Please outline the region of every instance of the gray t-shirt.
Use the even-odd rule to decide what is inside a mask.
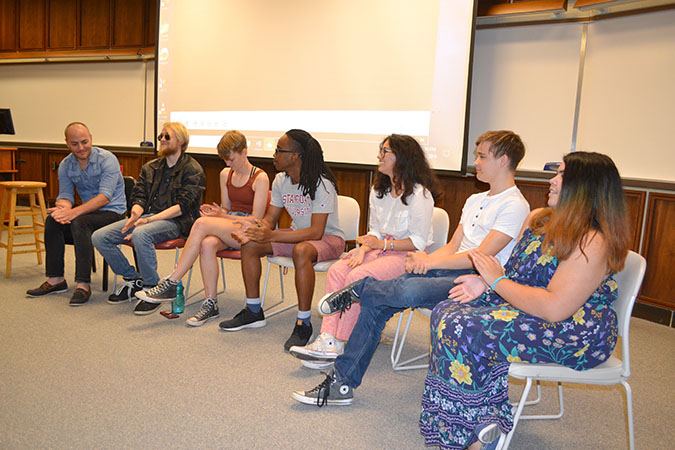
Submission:
[[[322,177],[319,182],[315,195],[315,199],[311,200],[309,194],[303,195],[299,184],[293,184],[291,178],[284,171],[276,175],[272,185],[271,205],[276,207],[285,208],[292,219],[291,229],[296,230],[311,227],[311,214],[329,214],[324,233],[344,238],[344,234],[339,225],[337,193],[332,183],[328,180]]]

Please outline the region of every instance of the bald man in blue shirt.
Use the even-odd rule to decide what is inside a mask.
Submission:
[[[64,277],[64,257],[66,240],[73,242],[75,250],[76,267],[75,276],[76,287],[70,301],[70,306],[79,306],[87,302],[92,294],[90,286],[93,251],[91,235],[97,229],[124,218],[126,203],[123,180],[118,160],[111,152],[92,145],[92,136],[87,126],[80,122],[73,122],[65,128],[65,140],[71,154],[62,160],[58,168],[59,192],[54,208],[49,209],[50,214],[45,222],[46,272],[48,279],[36,289],[27,290],[27,294],[32,297],[40,296],[67,291],[68,287]],[[75,189],[82,200],[82,204],[74,206]]]

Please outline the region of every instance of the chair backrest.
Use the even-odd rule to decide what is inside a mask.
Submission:
[[[346,196],[338,195],[338,219],[340,228],[342,229],[345,235],[345,241],[355,240],[359,235],[360,207],[357,201],[353,198]]]
[[[134,178],[130,176],[123,176],[124,183],[126,200],[127,204],[127,216],[129,216],[132,205],[131,201],[133,192],[136,182]]]
[[[629,250],[625,263],[625,268],[614,277],[617,283],[618,291],[618,296],[613,305],[617,315],[617,322],[619,335],[622,336],[622,348],[623,376],[627,378],[630,374],[629,341],[629,326],[632,310],[642,283],[646,268],[646,262],[643,256]]]
[[[433,237],[433,242],[429,249],[430,254],[446,244],[447,242],[449,230],[449,217],[446,211],[442,208],[434,207],[432,219]]]

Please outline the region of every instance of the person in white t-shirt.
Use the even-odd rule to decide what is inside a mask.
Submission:
[[[434,206],[435,178],[421,146],[413,137],[393,133],[382,141],[378,157],[379,164],[370,193],[369,204],[369,232],[356,240],[362,245],[351,250],[339,261],[330,267],[326,277],[325,294],[331,293],[367,276],[382,280],[392,279],[405,273],[406,254],[411,251],[425,251],[433,242],[432,218]],[[324,317],[320,334],[310,345],[291,347],[290,353],[301,360],[304,366],[319,369],[332,365],[333,360],[343,352],[344,345],[356,323],[360,310],[359,303],[354,303],[351,308],[343,313]]]
[[[334,176],[324,162],[322,149],[318,141],[305,131],[294,129],[284,134],[278,141],[274,157],[274,165],[279,172],[274,179],[270,204],[262,220],[250,218],[241,218],[244,225],[234,236],[241,242],[242,268],[246,294],[246,306],[234,318],[220,323],[220,329],[224,331],[238,331],[245,328],[257,328],[267,325],[260,302],[261,257],[268,255],[292,257],[295,270],[295,281],[298,300],[298,316],[293,332],[284,345],[286,352],[294,345],[304,346],[312,336],[311,315],[311,305],[315,282],[314,263],[338,258],[345,249],[344,234],[338,222],[337,184]],[[291,229],[275,229],[284,208],[292,218]]]
[[[521,227],[529,212],[529,204],[515,185],[515,171],[525,152],[524,144],[518,135],[510,131],[489,131],[477,138],[475,154],[476,178],[490,185],[490,190],[468,198],[463,208],[461,220],[449,243],[429,255],[419,251],[407,255],[406,273],[392,280],[378,280],[368,277],[326,296],[319,302],[318,311],[325,315],[334,314],[350,308],[353,302],[359,302],[361,309],[359,317],[342,354],[335,359],[334,365],[323,382],[311,390],[292,392],[292,397],[299,402],[321,406],[325,404],[347,405],[353,402],[353,389],[359,386],[377,346],[384,326],[393,315],[408,308],[422,307],[431,309],[440,302],[446,299],[458,276],[474,272],[468,249],[477,248],[486,254],[495,256],[502,264],[506,261],[518,238]]]

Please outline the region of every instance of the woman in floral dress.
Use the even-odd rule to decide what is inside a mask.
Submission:
[[[575,152],[565,156],[557,174],[550,182],[548,207],[533,211],[526,219],[521,237],[504,268],[492,257],[477,251],[469,252],[478,274],[459,277],[447,300],[435,306],[431,320],[431,360],[423,397],[420,427],[427,444],[450,449],[463,449],[494,448],[501,433],[507,433],[512,427],[512,409],[508,397],[508,370],[511,362],[556,363],[578,370],[584,370],[597,366],[610,356],[616,343],[617,330],[615,313],[611,305],[617,296],[616,284],[611,275],[622,269],[628,251],[629,235],[625,199],[617,169],[609,157],[597,153]]]

